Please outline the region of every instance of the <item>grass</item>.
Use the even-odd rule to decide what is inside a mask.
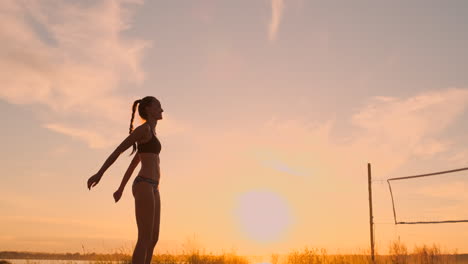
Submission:
[[[409,252],[408,247],[398,240],[391,243],[389,250],[387,255],[382,255],[376,254],[375,263],[378,264],[460,264],[464,263],[468,264],[468,255],[459,255],[456,251],[451,253],[442,251],[439,246],[435,245],[430,246],[426,245],[419,246],[415,246],[412,252]],[[362,254],[342,255],[328,255],[326,251],[322,249],[310,249],[306,248],[301,251],[294,251],[285,256],[282,260],[276,255],[272,255],[271,262],[273,264],[336,264],[368,264],[372,263],[369,252],[363,252]]]
[[[415,246],[412,252],[409,251],[407,246],[398,240],[391,243],[388,250],[388,254],[384,255],[376,254],[376,264],[460,264],[464,263],[468,264],[468,255],[458,255],[456,251],[450,253],[441,250],[440,246],[435,245],[427,246],[429,245]],[[313,249],[305,248],[301,250],[292,251],[285,255],[273,254],[270,257],[270,264],[370,264],[372,263],[369,251],[363,251],[357,254],[337,255],[328,254],[325,249]],[[192,251],[191,253],[175,254],[158,254],[153,257],[153,264],[256,264],[246,257],[230,254],[215,255],[211,254],[203,254],[198,251]],[[119,260],[126,264],[131,264],[131,257],[129,254],[126,258]],[[115,262],[110,261],[96,261],[91,264],[115,264]]]
[[[376,264],[463,264],[468,264],[468,255],[464,254],[460,255],[455,252],[448,252],[441,250],[440,246],[436,245],[427,245],[415,246],[411,253],[408,249],[408,247],[399,240],[391,243],[388,249],[388,254],[384,255],[376,254]],[[363,251],[358,254],[338,255],[329,255],[325,249],[313,249],[305,248],[301,250],[292,251],[285,255],[271,254],[269,263],[274,264],[368,264],[372,263],[370,256],[369,251]],[[153,264],[256,264],[247,257],[237,255],[232,253],[228,253],[217,255],[201,253],[197,249],[189,253],[175,254],[158,254],[153,257]],[[113,254],[97,255],[93,253],[88,255],[96,255],[96,259],[90,261],[89,264],[131,264],[131,249],[118,252]],[[77,263],[70,260],[64,260],[62,264],[72,264]],[[7,261],[0,260],[0,264],[12,264]],[[30,264],[35,264],[34,260],[27,263]]]

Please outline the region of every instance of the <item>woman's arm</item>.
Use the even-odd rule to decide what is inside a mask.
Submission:
[[[145,131],[143,130],[141,126],[140,126],[127,137],[113,152],[106,160],[98,172],[94,175],[88,179],[88,189],[90,189],[98,184],[100,180],[105,172],[117,159],[120,155],[120,154],[126,150],[135,143],[139,141],[143,136]]]
[[[123,191],[131,176],[135,169],[138,165],[140,161],[140,156],[136,153],[127,170],[125,173],[119,188],[120,189]]]
[[[136,168],[140,161],[140,157],[139,157],[138,153],[136,153],[123,177],[122,181],[117,191],[115,191],[113,195],[115,202],[117,202],[119,201],[121,197],[125,187],[131,176],[135,168]]]

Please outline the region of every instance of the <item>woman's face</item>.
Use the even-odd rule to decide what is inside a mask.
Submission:
[[[156,99],[155,98],[147,108],[148,114],[156,118],[157,120],[162,119],[162,112],[164,112],[164,111],[161,106],[161,103]]]

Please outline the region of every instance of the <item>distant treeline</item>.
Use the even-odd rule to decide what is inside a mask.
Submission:
[[[109,261],[116,260],[121,260],[126,259],[130,256],[120,253],[108,254],[103,254],[89,253],[85,254],[75,253],[50,253],[28,252],[4,251],[0,251],[0,259],[36,259],[41,260],[39,259],[56,260],[111,260]]]

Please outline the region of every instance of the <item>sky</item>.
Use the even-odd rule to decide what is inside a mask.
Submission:
[[[239,0],[155,1],[121,0],[75,1],[3,0],[0,4],[0,111],[2,127],[0,162],[0,250],[60,252],[110,252],[120,249],[132,250],[137,234],[130,183],[126,188],[121,201],[114,203],[112,194],[116,190],[131,159],[129,151],[123,153],[91,192],[85,184],[128,133],[132,102],[150,94],[160,100],[165,113],[155,129],[162,144],[160,189],[162,204],[160,240],[156,248],[157,253],[178,253],[195,249],[216,253],[261,254],[286,253],[306,247],[323,248],[332,253],[360,253],[369,251],[369,217],[367,163],[372,163],[376,250],[385,255],[390,242],[399,239],[410,247],[435,243],[443,249],[468,252],[468,229],[466,224],[415,225],[395,225],[390,196],[386,182],[388,178],[466,167],[468,163],[468,124],[468,76],[465,71],[468,66],[467,1],[375,1]],[[443,218],[468,219],[467,175],[462,172],[452,177],[446,176],[394,183],[397,215],[412,220]]]

